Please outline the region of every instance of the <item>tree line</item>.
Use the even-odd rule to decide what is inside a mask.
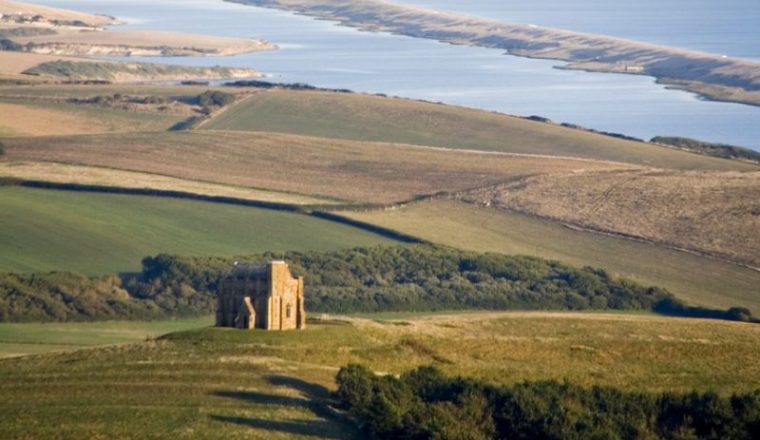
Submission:
[[[437,246],[420,244],[388,247],[368,247],[328,252],[292,252],[284,254],[293,274],[305,276],[306,308],[312,312],[343,313],[397,311],[426,311],[468,309],[499,310],[640,310],[680,316],[693,316],[746,321],[755,320],[748,309],[717,310],[687,306],[664,289],[644,286],[629,280],[613,277],[603,270],[588,267],[578,268],[539,258],[478,253]],[[282,258],[282,254],[265,253],[246,257],[229,258],[213,257],[182,257],[163,254],[144,258],[141,272],[133,275],[90,278],[67,272],[24,274],[0,274],[0,321],[57,321],[111,319],[150,319],[208,314],[214,312],[216,292],[236,260],[259,264]]]
[[[499,386],[472,379],[447,377],[435,367],[420,367],[396,377],[391,375],[378,376],[363,366],[349,365],[340,369],[337,378],[338,389],[336,395],[342,405],[356,420],[368,438],[401,440],[444,439],[471,440],[500,439],[694,439],[736,440],[760,438],[760,390],[724,397],[714,393],[654,394],[627,392],[611,387],[586,388],[556,381],[527,382],[509,386]]]

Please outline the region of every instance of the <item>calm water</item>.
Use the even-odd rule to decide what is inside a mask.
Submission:
[[[394,0],[395,2],[457,12],[515,23],[532,24],[571,30],[609,35],[641,41],[751,59],[760,61],[760,1],[755,0],[519,0]]]
[[[274,81],[307,82],[318,86],[342,88],[438,101],[524,115],[542,115],[559,122],[570,122],[589,127],[647,138],[657,135],[678,135],[748,146],[760,150],[760,108],[734,104],[703,101],[688,93],[668,90],[646,77],[565,71],[552,68],[560,62],[505,56],[498,50],[449,45],[426,40],[383,34],[368,33],[285,12],[227,3],[217,0],[39,0],[43,4],[111,15],[130,21],[123,29],[156,29],[226,36],[260,37],[281,45],[279,51],[230,57],[170,58],[160,61],[189,65],[219,65],[252,67],[267,73]],[[668,31],[648,32],[640,26],[625,27],[613,25],[622,17],[605,24],[603,12],[574,22],[561,11],[548,8],[550,4],[563,5],[563,0],[506,1],[486,0],[455,2],[448,0],[414,0],[415,3],[515,21],[609,34],[666,44],[677,44]],[[704,32],[703,46],[682,46],[753,58],[758,57],[758,39],[738,44],[736,36],[725,37],[718,27]],[[610,10],[608,3],[623,4],[622,0],[590,1],[579,0],[573,4],[605,4],[604,10]],[[655,2],[641,2],[641,15],[646,16]],[[760,3],[756,1],[727,0],[718,4]],[[501,9],[500,3],[515,5],[515,9]],[[697,44],[699,39],[685,36],[684,40]],[[674,29],[672,34],[687,35]],[[636,9],[637,3],[625,7]]]

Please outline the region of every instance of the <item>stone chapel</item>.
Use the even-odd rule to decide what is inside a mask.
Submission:
[[[244,329],[288,330],[305,328],[306,319],[304,305],[304,282],[303,277],[294,278],[285,261],[272,261],[262,266],[237,263],[228,276],[222,281],[217,299],[216,325],[220,327],[231,327]]]

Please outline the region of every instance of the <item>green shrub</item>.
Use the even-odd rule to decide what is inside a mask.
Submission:
[[[449,378],[433,367],[422,367],[404,374],[398,378],[388,375],[378,376],[363,366],[350,365],[339,370],[336,381],[338,385],[336,396],[371,439],[479,439],[502,438],[535,439],[608,439],[651,438],[680,439],[756,439],[760,433],[760,390],[747,394],[722,397],[712,393],[667,394],[655,395],[627,392],[609,387],[586,388],[556,381],[530,382],[504,387],[464,378]]]
[[[399,311],[425,311],[467,309],[513,310],[651,310],[663,314],[752,321],[749,310],[738,308],[725,311],[686,306],[663,289],[642,286],[630,281],[614,279],[603,271],[590,268],[578,269],[556,262],[536,258],[477,253],[427,245],[361,248],[330,252],[292,252],[284,255],[294,274],[305,276],[306,309],[313,312],[345,313]],[[35,320],[122,319],[139,319],[167,316],[189,316],[213,313],[219,284],[237,260],[260,264],[284,257],[280,254],[265,254],[233,258],[178,257],[163,254],[143,259],[142,273],[125,278],[88,278],[74,274],[0,274],[0,321]]]
[[[215,107],[223,107],[232,103],[235,101],[236,97],[234,94],[217,91],[206,91],[198,96],[198,104],[204,108]]]

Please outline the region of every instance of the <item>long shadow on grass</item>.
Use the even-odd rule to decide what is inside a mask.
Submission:
[[[297,392],[304,397],[294,397],[250,391],[236,391],[220,390],[212,393],[216,396],[238,400],[249,404],[296,408],[309,411],[316,416],[319,420],[298,420],[276,421],[262,418],[220,415],[212,415],[211,418],[217,421],[284,433],[325,438],[347,438],[356,437],[356,429],[351,420],[331,407],[330,393],[328,389],[318,384],[311,383],[295,378],[285,376],[273,375],[266,378],[269,383],[276,386],[288,388]]]

